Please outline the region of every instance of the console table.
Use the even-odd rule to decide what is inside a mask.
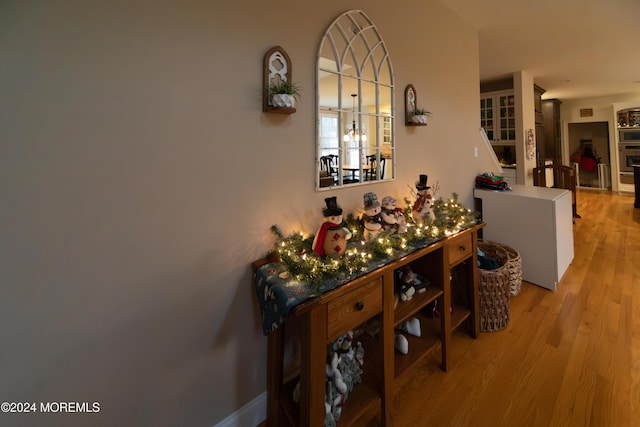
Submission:
[[[393,426],[394,393],[401,381],[407,378],[416,364],[422,360],[437,344],[441,344],[441,368],[446,371],[450,361],[449,349],[452,331],[462,325],[473,338],[480,335],[477,292],[477,231],[485,225],[481,223],[418,249],[320,295],[302,302],[291,309],[282,323],[268,334],[267,387],[267,426],[323,426],[325,417],[325,367],[328,344],[346,332],[375,317],[379,320],[380,330],[376,335],[361,334],[353,339],[362,342],[365,349],[362,383],[355,386],[344,406],[338,426],[365,425],[376,418],[381,425]],[[415,294],[409,301],[401,302],[394,309],[394,278],[396,270],[407,265],[430,282],[425,292]],[[405,355],[394,351],[394,328],[413,316],[420,320],[422,332],[421,337],[407,335],[410,351]],[[285,341],[296,337],[300,343],[300,371],[298,377],[285,382],[283,365]],[[259,269],[274,269],[277,264],[263,258],[253,263],[254,280]],[[440,316],[432,317],[425,309],[437,300]],[[300,403],[295,405],[292,398],[293,389],[300,380]]]

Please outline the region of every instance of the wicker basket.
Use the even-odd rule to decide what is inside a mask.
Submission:
[[[478,247],[488,257],[495,259],[501,266],[494,270],[490,270],[478,269],[478,284],[479,304],[480,326],[481,331],[497,331],[503,329],[507,326],[509,319],[510,303],[510,274],[508,266],[509,257],[507,251],[501,246],[493,242],[483,241],[478,241]]]
[[[510,273],[510,293],[511,297],[515,296],[519,293],[521,289],[522,279],[522,262],[521,257],[518,251],[511,247],[501,243],[491,242],[502,247],[507,253],[508,257],[508,261],[507,265]]]

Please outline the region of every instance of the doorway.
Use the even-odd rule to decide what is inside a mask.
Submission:
[[[609,139],[608,122],[589,122],[585,123],[568,123],[568,145],[569,149],[571,166],[576,169],[577,183],[578,187],[603,190],[611,190],[611,157],[609,147]]]

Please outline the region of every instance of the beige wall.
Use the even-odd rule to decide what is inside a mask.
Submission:
[[[273,240],[268,227],[277,223],[286,233],[299,229],[311,233],[320,222],[324,196],[335,195],[347,213],[360,208],[365,190],[403,200],[421,173],[428,173],[430,182],[440,181],[442,197],[456,193],[471,208],[473,176],[490,168],[490,159],[479,137],[478,35],[434,0],[385,2],[328,0],[317,3],[278,0],[267,2],[215,1],[121,2],[66,0],[55,2],[3,2],[0,6],[0,164],[2,297],[0,301],[0,379],[0,401],[98,401],[102,406],[99,414],[1,416],[3,425],[213,425],[265,391],[266,338],[262,337],[249,262],[266,254]],[[315,52],[325,28],[342,11],[361,8],[375,21],[390,51],[396,79],[396,105],[402,106],[405,85],[414,84],[421,104],[434,113],[427,128],[397,127],[397,181],[332,192],[314,192]],[[296,115],[267,115],[261,111],[262,60],[266,49],[281,44],[293,61],[293,77],[305,90]],[[473,146],[480,148],[480,158],[473,158]]]

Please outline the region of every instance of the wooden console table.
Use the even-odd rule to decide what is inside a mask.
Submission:
[[[365,346],[363,382],[355,386],[344,406],[338,426],[367,425],[372,422],[387,426],[393,426],[394,393],[399,383],[410,375],[414,366],[423,359],[437,344],[441,342],[441,368],[446,371],[450,362],[449,350],[452,331],[462,324],[473,338],[479,336],[477,250],[477,235],[482,223],[408,254],[319,296],[308,300],[294,307],[282,325],[268,335],[267,386],[267,426],[323,426],[325,417],[325,370],[327,345],[347,331],[374,317],[379,320],[380,330],[374,337],[364,334],[355,338]],[[424,293],[416,293],[410,301],[400,302],[394,310],[394,271],[408,264],[414,272],[428,279],[430,284]],[[409,342],[409,353],[404,355],[394,350],[394,329],[398,324],[415,316],[421,321],[422,337],[406,336]],[[300,376],[285,383],[283,376],[284,342],[296,336],[300,343]],[[429,316],[426,309],[437,299],[440,316]],[[299,405],[293,402],[292,392],[299,379],[301,388]],[[260,260],[253,263],[254,272],[268,261]]]

